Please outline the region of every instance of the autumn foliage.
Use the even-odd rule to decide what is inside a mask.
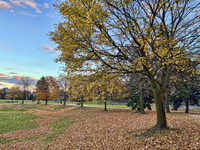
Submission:
[[[46,101],[46,105],[47,105],[47,101],[50,100],[55,99],[59,96],[59,92],[58,91],[59,87],[56,81],[56,79],[51,76],[46,76],[48,77],[43,77],[39,80],[37,82],[36,88],[36,92],[35,96],[39,103],[39,100],[44,100]]]

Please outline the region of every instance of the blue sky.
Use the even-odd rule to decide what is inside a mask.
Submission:
[[[18,79],[22,76],[26,76],[30,77],[34,79],[39,79],[43,76],[58,76],[58,72],[60,72],[62,65],[53,61],[53,60],[59,56],[59,52],[55,51],[56,46],[53,42],[48,39],[47,32],[55,30],[53,24],[58,23],[61,18],[58,12],[54,10],[53,3],[55,3],[55,0],[0,0],[0,88],[9,87],[13,86]]]

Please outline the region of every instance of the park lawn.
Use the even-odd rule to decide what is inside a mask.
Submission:
[[[50,105],[39,104],[41,105],[33,104],[28,104],[24,105],[18,104],[0,104],[0,113],[1,117],[5,115],[4,119],[0,121],[5,123],[5,125],[14,124],[9,127],[4,126],[2,130],[0,130],[0,149],[199,149],[200,145],[200,121],[183,112],[167,114],[168,129],[160,131],[155,130],[152,128],[156,123],[156,112],[147,110],[145,115],[142,115],[135,111],[124,109],[108,109],[108,111],[103,111],[103,108],[85,107],[66,106],[49,104]],[[17,122],[21,123],[19,129],[16,123]],[[200,112],[195,111],[196,115],[200,115]],[[16,121],[12,123],[11,120],[15,118]],[[9,119],[5,119],[8,115]],[[33,125],[29,125],[31,121]]]

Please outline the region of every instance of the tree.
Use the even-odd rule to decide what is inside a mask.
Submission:
[[[2,99],[2,94],[5,92],[1,89],[0,88],[0,93]]]
[[[15,98],[20,97],[22,96],[21,92],[19,88],[20,87],[14,87],[16,86],[12,87],[9,89],[8,89],[7,93],[7,97],[13,98],[12,99],[12,104],[14,99],[15,101]]]
[[[89,77],[90,83],[88,88],[89,88],[91,92],[93,99],[102,99],[100,100],[104,101],[104,106],[105,104],[104,110],[107,111],[107,101],[110,99],[119,99],[123,98],[128,94],[122,93],[123,90],[126,91],[126,89],[124,85],[121,81],[119,76],[115,74],[108,74],[105,70],[104,72],[98,73],[94,75]]]
[[[199,87],[200,89],[200,82],[199,77],[198,75],[188,76],[188,74],[183,72],[181,73],[179,73],[178,79],[175,83],[174,81],[173,84],[175,88],[175,90],[172,96],[170,97],[174,100],[173,109],[171,110],[176,110],[180,107],[182,102],[184,102],[186,107],[185,112],[186,113],[188,113],[189,109],[189,103],[193,104],[193,105],[195,104],[199,106],[200,92]]]
[[[88,99],[88,96],[90,92],[87,87],[88,77],[87,75],[77,74],[75,75],[70,77],[69,80],[69,90],[68,95],[70,99],[72,99],[77,100],[81,102],[81,107],[83,107],[83,104],[84,98]]]
[[[59,86],[60,95],[61,94],[64,98],[64,104],[63,105],[67,104],[66,103],[66,99],[68,98],[67,89],[68,91],[68,84],[69,84],[67,80],[66,75],[62,74],[59,76],[58,82],[57,82]],[[62,105],[62,100],[61,103]]]
[[[56,61],[64,62],[67,69],[75,72],[89,70],[91,74],[102,68],[112,73],[137,74],[142,74],[148,77],[152,88],[156,105],[157,119],[156,127],[160,129],[167,127],[167,123],[164,105],[164,97],[167,77],[175,67],[176,71],[188,69],[194,72],[191,62],[199,62],[199,46],[200,34],[199,17],[200,19],[199,8],[200,2],[193,0],[170,0],[166,1],[160,0],[137,0],[133,1],[129,0],[112,0],[86,1],[72,0],[70,1],[57,1],[54,5],[59,11],[62,16],[64,21],[58,24],[55,31],[49,33],[49,38],[58,45],[56,50],[60,50],[61,54]]]
[[[45,100],[46,102],[45,104],[47,105],[48,100],[51,100],[57,98],[59,94],[57,89],[59,88],[58,83],[57,85],[56,79],[51,76],[46,76],[48,77],[43,77],[39,80],[37,81],[36,88],[36,92],[35,96],[37,100],[38,98],[38,105],[40,100]]]
[[[33,83],[33,80],[29,77],[22,77],[20,78],[19,79],[19,80],[17,84],[20,85],[20,86],[23,91],[23,95],[22,98],[23,96],[22,104],[24,104],[24,100],[27,99],[28,90],[29,86]]]

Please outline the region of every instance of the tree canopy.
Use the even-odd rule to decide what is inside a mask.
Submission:
[[[130,74],[140,73],[148,77],[153,91],[156,104],[157,116],[157,128],[165,128],[167,125],[163,101],[166,76],[174,69],[182,71],[186,70],[195,72],[191,66],[199,63],[200,25],[200,17],[199,10],[200,2],[193,0],[142,0],[112,0],[70,0],[66,1],[57,1],[54,5],[59,11],[62,16],[63,21],[56,25],[55,31],[48,34],[51,40],[58,44],[57,50],[61,51],[61,55],[55,61],[65,62],[66,71],[90,71],[90,73],[95,73],[102,70],[106,70],[111,73]]]

